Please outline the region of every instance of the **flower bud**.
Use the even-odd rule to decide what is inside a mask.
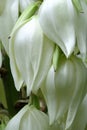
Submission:
[[[24,81],[27,86],[27,92],[28,96],[30,94],[32,90],[36,93],[39,88],[41,84],[45,78],[51,65],[54,48],[54,45],[52,41],[51,41],[44,35],[42,30],[40,26],[38,21],[38,17],[32,17],[30,20],[16,31],[16,34],[13,35],[10,42],[10,46],[9,50],[10,56],[10,60],[11,70],[15,81],[14,70],[16,70],[16,65]],[[20,89],[15,82],[16,88],[19,90]]]
[[[49,130],[48,116],[42,112],[38,110],[33,106],[29,106],[27,105],[19,111],[9,122],[7,125],[6,129],[4,130]]]
[[[51,124],[57,119],[60,124],[63,123],[65,124],[64,129],[68,130],[69,129],[70,129],[72,125],[79,107],[87,92],[87,70],[84,65],[82,61],[76,57],[74,56],[72,56],[68,59],[66,59],[62,54],[59,61],[58,67],[55,73],[53,70],[53,68],[52,66],[48,74],[45,84],[42,88],[42,92],[45,98],[47,104],[49,117],[50,121],[50,125]]]
[[[66,59],[63,57],[61,57],[60,65],[59,65],[57,73],[55,73],[55,84],[58,97],[57,98],[58,106],[58,110],[57,119],[58,119],[62,120],[61,119],[66,117],[65,129],[67,130],[71,127],[76,115],[78,109],[80,104],[82,101],[87,92],[87,70],[84,65],[82,61],[74,56],[71,56],[70,59]]]
[[[47,36],[50,39],[56,43],[62,50],[66,56],[67,57],[71,56],[70,55],[73,51],[75,44],[75,34],[74,21],[74,17],[75,13],[74,8],[72,2],[72,0],[54,0],[56,1],[52,0],[51,1],[49,0],[45,0],[42,4],[41,8],[40,6],[39,15],[39,20],[42,28],[44,32]]]

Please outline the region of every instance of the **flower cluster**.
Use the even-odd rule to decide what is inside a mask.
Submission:
[[[86,117],[87,111],[87,29],[86,31],[87,23],[87,17],[86,19],[87,11],[87,0],[46,0],[42,1],[34,0],[0,0],[1,5],[0,6],[0,39],[9,57],[11,70],[13,77],[16,89],[19,91],[23,85],[26,85],[27,91],[27,96],[31,96],[31,93],[38,95],[38,91],[40,90],[45,100],[47,107],[47,113],[44,113],[34,107],[36,106],[27,105],[16,115],[12,119],[8,124],[5,130],[67,130],[85,130],[87,123],[87,115]]]

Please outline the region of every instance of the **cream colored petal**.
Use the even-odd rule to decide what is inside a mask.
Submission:
[[[87,125],[87,95],[86,95],[83,101],[79,107],[78,112],[77,110],[77,114],[72,127],[72,130],[85,130],[85,129]]]
[[[21,119],[25,112],[28,110],[29,106],[27,105],[19,111],[8,123],[5,129],[6,130],[19,130],[19,127]]]
[[[73,59],[73,66],[74,64],[76,71],[75,69],[76,80],[73,82],[75,82],[74,87],[75,90],[74,90],[70,104],[67,117],[66,124],[66,130],[68,130],[68,129],[72,124],[75,117],[80,104],[82,101],[87,92],[87,70],[81,60],[77,58],[73,58],[72,61]]]
[[[77,43],[79,49],[81,54],[81,56],[84,62],[86,62],[87,60],[87,19],[86,15],[87,11],[87,3],[86,5],[85,0],[81,1],[81,2],[83,10],[83,13],[77,13],[76,20],[76,29]]]
[[[18,68],[16,62],[14,51],[14,46],[13,41],[14,40],[10,41],[9,46],[9,51],[10,63],[11,71],[14,81],[16,89],[19,91],[24,81]]]
[[[24,129],[31,130],[49,130],[48,116],[44,113],[40,111],[33,107],[32,109],[32,105],[23,116],[21,120],[19,130],[26,130]]]
[[[8,38],[11,32],[14,25],[18,18],[19,12],[18,5],[19,7],[18,2],[18,0],[6,0],[6,2],[4,6],[5,6],[3,12],[0,16],[0,38],[5,49],[7,53],[8,55],[9,53],[9,39]]]
[[[71,101],[72,94],[74,90],[74,86],[73,88],[75,80],[74,74],[75,70],[75,69],[73,65],[71,60],[67,60],[64,56],[61,56],[59,64],[58,69],[55,75],[55,83],[57,94],[58,108],[57,115],[57,119],[60,121],[65,119],[62,118],[66,118],[65,115],[66,117],[66,113],[68,109],[70,101]]]
[[[51,42],[53,41],[50,41],[47,37],[43,35],[43,37],[41,37],[42,39],[41,43],[39,43],[39,40],[38,42],[39,44],[38,45],[36,43],[35,45],[35,49],[37,45],[38,46],[39,46],[39,49],[37,48],[36,52],[38,55],[37,54],[35,60],[33,60],[32,61],[33,64],[32,65],[33,67],[36,63],[36,65],[34,69],[34,77],[32,85],[33,87],[33,91],[37,92],[37,91],[39,88],[41,84],[44,80],[47,74],[52,63],[52,60],[54,48],[54,43]],[[35,56],[35,52],[31,51],[33,52],[32,57],[34,53]],[[34,48],[34,46],[31,47]],[[38,63],[37,61],[38,58]],[[40,50],[40,54],[39,52]],[[31,58],[33,59],[33,57]]]
[[[49,71],[45,82],[46,82],[41,89],[44,96],[45,100],[47,104],[49,119],[49,123],[52,124],[55,122],[57,113],[58,105],[57,96],[54,80],[54,76],[55,74],[53,66],[52,66]]]

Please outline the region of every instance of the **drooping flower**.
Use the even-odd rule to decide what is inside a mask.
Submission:
[[[40,3],[41,2],[36,2],[38,3],[33,3],[27,7],[20,17],[19,18],[14,27],[10,35],[9,43],[10,45],[9,44],[9,49],[10,53],[9,51],[10,55],[9,53],[10,62],[11,70],[14,80],[15,86],[17,88],[18,92],[22,86],[22,85],[24,81],[24,78],[23,80],[22,76],[20,72],[20,68],[19,70],[17,65],[15,56],[14,51],[14,41],[13,37],[14,37],[18,29],[22,26],[28,21],[30,20],[28,19],[32,17],[32,14],[33,16],[36,10],[37,10]],[[20,51],[19,49],[19,53],[20,55]],[[22,37],[24,35],[23,33]],[[20,40],[19,44],[21,42]]]
[[[64,129],[66,129],[67,130],[71,128],[77,112],[80,105],[83,99],[87,92],[87,70],[81,60],[74,56],[72,56],[68,59],[67,59],[63,56],[61,56],[60,59],[58,66],[58,68],[55,73],[54,70],[54,69],[52,66],[48,74],[45,85],[42,87],[42,91],[45,98],[47,104],[49,117],[50,121],[50,125],[51,124],[56,120],[58,120],[58,122],[63,123],[65,124]]]
[[[3,0],[3,2],[0,0],[0,8],[2,6],[0,13],[0,40],[1,40],[4,47],[8,55],[9,53],[9,39],[8,38],[11,32],[14,25],[18,18],[19,13],[18,9],[19,11],[18,0]]]
[[[40,24],[44,32],[47,36],[48,38],[52,40],[61,48],[64,53],[65,53],[66,57],[69,57],[71,53],[72,53],[75,45],[75,30],[74,23],[75,13],[73,3],[72,5],[72,0],[54,0],[56,1],[52,0],[51,1],[49,0],[45,0],[42,4],[39,11],[39,18]]]
[[[29,106],[27,105],[19,111],[9,122],[6,127],[5,130],[49,130],[49,127],[48,116],[44,113],[38,110],[33,106]]]
[[[49,69],[51,65],[52,57],[54,49],[54,43],[50,40],[44,35],[42,30],[38,21],[38,17],[34,16],[36,17],[32,17],[27,23],[22,26],[13,34],[11,39],[9,48],[10,58],[10,63],[12,72],[14,79],[15,82],[17,80],[15,80],[14,71],[16,67],[17,67],[20,73],[21,74],[24,81],[27,86],[27,94],[29,95],[33,88],[34,93],[35,91],[36,93],[41,84],[45,78]],[[19,87],[18,87],[16,83],[15,83],[18,90],[21,88]]]

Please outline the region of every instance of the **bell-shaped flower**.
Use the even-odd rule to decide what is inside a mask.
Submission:
[[[38,21],[38,17],[36,16],[33,17],[29,20],[31,21],[29,21],[18,29],[15,34],[14,33],[11,39],[9,49],[10,56],[10,60],[11,70],[14,78],[14,82],[15,80],[16,82],[14,74],[15,65],[16,65],[21,74],[24,81],[27,86],[27,94],[29,95],[33,88],[34,93],[35,91],[36,93],[41,84],[45,78],[51,65],[53,52],[54,50],[54,43],[51,41],[44,35],[42,30]],[[20,89],[19,86],[18,87],[15,81],[16,87],[18,89]]]
[[[10,35],[9,43],[9,45],[11,41],[12,44],[8,46],[10,46],[9,49],[10,47],[9,51],[10,50],[9,58],[10,56],[10,60],[11,66],[10,64],[11,68],[11,71],[13,75],[15,85],[18,91],[19,91],[24,81],[24,80],[21,75],[20,71],[17,66],[15,58],[14,49],[13,50],[14,46],[13,41],[13,37],[16,33],[16,31],[28,21],[30,20],[28,19],[32,17],[33,14],[34,16],[34,14],[38,8],[40,4],[40,2],[36,2],[34,3],[33,3],[27,7],[23,13],[21,15],[17,21]]]
[[[76,22],[76,32],[77,44],[81,54],[81,58],[82,58],[84,62],[87,62],[87,15],[86,17],[87,13],[87,2],[86,4],[85,0],[80,0],[81,2],[82,7],[83,11],[83,13],[81,13],[77,11]]]
[[[44,113],[38,110],[33,106],[29,106],[27,105],[19,111],[9,122],[7,125],[8,126],[4,129],[7,130],[49,130],[49,127],[48,116]]]
[[[9,39],[8,38],[11,32],[14,25],[18,18],[19,13],[18,9],[19,11],[19,4],[18,6],[19,1],[17,0],[1,0],[3,1],[0,0],[0,8],[2,5],[3,9],[1,7],[0,10],[1,8],[0,15],[0,40],[1,40],[4,47],[7,53],[8,55],[9,53]]]
[[[75,14],[74,7],[72,3],[72,0],[45,0],[42,4],[39,11],[39,18],[40,24],[44,32],[47,36],[48,38],[52,40],[61,48],[64,53],[65,53],[66,57],[69,57],[70,55],[73,51],[75,44],[75,35],[74,22],[74,18]]]
[[[53,67],[52,66],[49,72],[44,86],[41,88],[47,104],[49,117],[50,121],[50,125],[51,124],[56,120],[58,120],[58,122],[63,123],[65,124],[64,129],[68,130],[69,127],[70,129],[74,120],[78,109],[80,104],[82,101],[87,92],[87,70],[84,65],[82,61],[76,57],[74,56],[72,56],[68,59],[67,59],[62,55],[61,55],[56,72],[53,71]]]
[[[66,58],[64,61],[64,57],[62,60],[61,58],[61,62],[58,68],[58,70],[55,74],[55,85],[57,90],[58,98],[58,110],[57,119],[61,118],[61,116],[67,113],[67,115],[65,127],[66,130],[70,127],[71,127],[75,117],[80,104],[82,101],[87,92],[87,70],[84,65],[82,61],[74,56],[71,56],[71,58],[66,60]]]

